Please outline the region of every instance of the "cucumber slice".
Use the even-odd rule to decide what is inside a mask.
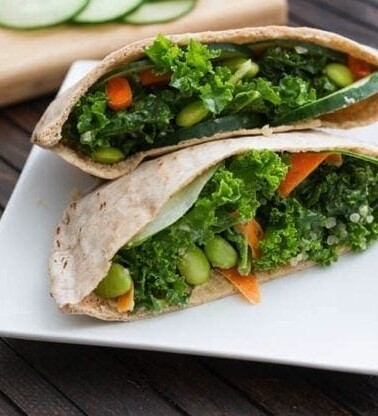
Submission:
[[[269,40],[267,41],[262,41],[254,43],[248,45],[251,50],[256,53],[260,54],[268,48],[273,47],[294,48],[299,54],[308,54],[318,56],[325,56],[334,62],[342,63],[346,61],[346,56],[344,53],[313,44],[304,42],[300,42],[292,40]]]
[[[347,150],[341,149],[334,149],[335,154],[336,153],[339,153],[343,155],[353,157],[364,161],[370,163],[378,165],[378,158],[364,154],[355,153],[355,152]],[[330,151],[326,151],[328,152],[332,151],[332,148]]]
[[[262,127],[267,121],[264,115],[255,113],[255,114],[232,115],[206,121],[189,128],[182,128],[171,135],[165,140],[168,142],[163,144],[175,144],[184,140],[195,138],[210,137],[218,133],[235,131],[243,129],[249,129]]]
[[[349,106],[365,99],[373,95],[378,93],[378,71],[356,82],[351,85],[313,102],[298,108],[285,114],[279,118],[272,121],[271,125],[278,125],[289,124],[301,120],[314,118]]]
[[[120,18],[127,14],[132,12],[142,4],[144,0],[91,0],[87,6],[78,14],[74,17],[73,21],[77,23],[100,23],[109,21]]]
[[[0,0],[0,25],[7,27],[21,29],[27,29],[40,28],[55,25],[69,20],[87,6],[89,0],[4,0]]]
[[[143,71],[144,70],[152,68],[154,66],[151,61],[146,59],[143,59],[118,67],[99,78],[95,85],[91,88],[97,88],[108,80],[116,76],[125,76]]]
[[[134,12],[126,16],[121,20],[124,22],[137,25],[167,22],[178,18],[186,14],[193,9],[196,3],[196,0],[167,0],[151,1],[152,0],[146,2]]]
[[[220,60],[239,57],[250,57],[251,53],[250,49],[246,46],[242,45],[230,44],[224,43],[226,44],[220,43],[218,44],[209,44],[207,45],[208,49],[213,50],[221,50],[221,55],[218,57],[214,59],[216,60]]]

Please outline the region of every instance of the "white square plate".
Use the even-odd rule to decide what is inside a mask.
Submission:
[[[199,307],[133,323],[110,323],[79,316],[67,316],[59,312],[49,295],[47,271],[47,262],[55,227],[74,192],[84,191],[96,183],[94,179],[68,164],[50,152],[34,147],[0,223],[0,248],[1,258],[0,281],[0,335],[10,337],[179,352],[263,361],[378,374],[378,244],[361,254],[346,256],[328,269],[315,268],[262,285],[263,301],[259,306],[252,307],[237,295]],[[66,88],[83,75],[94,65],[93,61],[79,61],[73,65],[62,87]],[[378,125],[347,131],[340,134],[371,141],[378,135]]]

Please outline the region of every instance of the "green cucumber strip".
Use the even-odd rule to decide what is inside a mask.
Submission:
[[[260,114],[244,114],[240,115],[233,115],[205,121],[189,128],[182,128],[171,135],[166,139],[168,144],[174,144],[186,140],[194,138],[210,137],[223,132],[230,132],[245,129],[249,129],[262,127],[267,122],[266,117]]]
[[[363,154],[353,152],[353,151],[341,149],[331,149],[328,151],[327,149],[327,152],[331,152],[338,153],[343,155],[353,157],[370,163],[377,164],[378,166],[378,158],[371,156]]]
[[[132,62],[128,64],[120,66],[100,77],[96,83],[92,88],[97,88],[103,84],[108,80],[114,77],[119,76],[125,76],[143,71],[144,70],[152,68],[154,65],[148,59],[143,59],[138,61]]]
[[[15,2],[14,0],[0,0],[0,25],[11,28],[24,29],[29,29],[40,28],[55,25],[70,20],[88,5],[89,0],[28,0]]]
[[[136,246],[144,242],[147,238],[151,237],[172,224],[180,218],[192,207],[206,183],[207,183],[215,171],[217,167],[212,167],[174,195],[169,200],[155,218],[132,239],[124,248],[128,248]]]
[[[292,123],[301,120],[314,118],[349,106],[365,99],[373,95],[378,93],[378,71],[356,82],[351,85],[313,102],[305,105],[285,114],[279,118],[272,121],[271,124],[274,126]]]
[[[138,9],[124,17],[122,21],[126,23],[138,25],[160,23],[167,22],[178,18],[190,12],[194,7],[196,3],[196,0],[160,0],[158,1],[148,1],[142,4]]]
[[[220,43],[218,44],[209,44],[207,45],[208,49],[213,50],[220,50],[221,52],[220,56],[214,59],[215,61],[218,60],[222,60],[232,58],[243,57],[247,57],[247,58],[251,56],[251,52],[249,48],[247,46],[241,45],[232,44],[224,43]]]
[[[100,23],[109,21],[120,18],[133,11],[137,9],[143,2],[143,0],[90,0],[89,4],[78,14],[72,20],[77,23]]]
[[[318,56],[325,56],[335,62],[344,63],[346,59],[346,55],[344,53],[323,47],[315,44],[303,42],[292,40],[269,40],[248,44],[248,47],[254,52],[259,54],[266,50],[267,48],[274,47],[292,48],[296,49],[298,53],[303,54],[308,54]]]

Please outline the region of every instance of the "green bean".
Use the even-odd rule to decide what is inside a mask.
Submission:
[[[112,147],[103,147],[93,152],[91,156],[94,161],[105,164],[111,164],[116,163],[124,159],[126,157],[125,156],[122,151],[116,148]]]
[[[103,298],[114,298],[128,292],[132,286],[132,280],[129,271],[119,263],[113,263],[110,268],[106,276],[99,284],[95,290],[95,293],[99,296]]]
[[[190,127],[198,123],[204,119],[208,115],[209,111],[204,105],[202,101],[196,101],[189,104],[180,111],[176,118],[176,124],[181,127]]]
[[[192,285],[199,285],[204,283],[209,280],[210,274],[210,265],[205,255],[202,250],[197,247],[193,247],[186,250],[182,256],[178,260],[177,266],[181,275],[185,278],[186,282]]]
[[[223,60],[222,65],[227,67],[233,72],[235,72],[239,70],[246,62],[250,61],[249,68],[243,78],[252,78],[256,76],[259,71],[259,67],[258,64],[248,59],[240,57],[235,57],[237,58],[232,58],[224,61]]]
[[[215,237],[206,243],[204,250],[207,257],[213,267],[218,267],[222,269],[228,269],[235,266],[238,260],[238,253],[234,248],[228,241],[223,238],[219,236],[215,236]]]
[[[335,63],[330,63],[325,68],[325,73],[330,80],[338,87],[345,87],[353,83],[353,76],[349,68],[343,64]]]

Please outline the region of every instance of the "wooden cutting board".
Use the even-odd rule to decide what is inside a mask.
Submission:
[[[174,33],[237,28],[248,26],[261,26],[271,24],[284,24],[287,16],[286,0],[271,0],[267,1],[255,0],[199,0],[194,10],[187,15],[173,22],[144,26],[137,26],[117,24],[90,25],[75,26],[61,25],[53,28],[28,31],[19,31],[4,29],[0,29],[0,105],[5,105],[45,94],[56,90],[60,84],[66,71],[72,62],[78,59],[98,59],[130,42],[161,33],[165,34]]]

